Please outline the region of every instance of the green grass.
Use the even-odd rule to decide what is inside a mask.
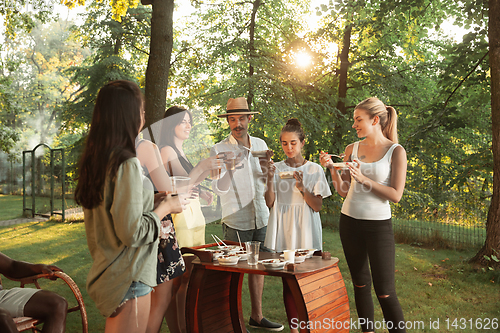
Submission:
[[[399,298],[407,321],[415,322],[422,321],[425,325],[424,329],[409,331],[414,332],[494,332],[499,330],[455,329],[446,329],[446,319],[449,318],[451,324],[455,318],[462,318],[473,321],[486,318],[500,320],[500,299],[499,292],[500,274],[495,271],[485,273],[470,266],[464,261],[473,256],[474,251],[433,250],[414,247],[407,245],[396,245],[396,284]],[[91,265],[91,259],[87,248],[83,223],[65,223],[49,221],[23,224],[0,228],[0,252],[19,260],[57,265],[70,275],[81,289],[89,316],[90,332],[103,332],[105,320],[98,312],[85,290],[86,275]],[[286,315],[282,301],[282,286],[281,279],[266,276],[263,301],[264,315],[269,319],[285,323]],[[350,301],[352,318],[356,318],[351,280],[342,251],[338,233],[330,229],[323,229],[324,249],[340,259],[339,266],[345,281]],[[67,332],[81,332],[80,319],[78,314],[68,314]],[[245,321],[249,318],[250,306],[246,280],[245,280],[242,298]],[[48,289],[56,291],[66,297],[71,303],[72,295],[61,285],[54,286],[53,281],[42,284]],[[207,226],[207,241],[211,240],[211,233],[222,236],[222,227],[216,223],[212,223]],[[440,329],[429,329],[429,321],[440,319]],[[376,320],[383,320],[380,308],[375,298]],[[4,279],[5,287],[12,287],[13,283]],[[161,332],[168,332],[165,324]]]
[[[0,221],[5,220],[13,219],[23,217],[23,196],[11,195],[6,195],[0,194],[0,206],[1,207]],[[38,195],[35,199],[35,212],[38,214],[43,214],[50,213],[50,197],[38,197]],[[65,199],[65,209],[76,207],[74,200],[68,195]],[[54,210],[57,211],[62,209],[62,202],[61,198],[54,198]],[[32,203],[31,201],[31,197],[26,197],[26,204],[27,208],[31,208]],[[27,214],[31,216],[31,211],[27,211]]]

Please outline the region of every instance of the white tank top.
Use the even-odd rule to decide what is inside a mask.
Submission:
[[[374,194],[367,188],[351,178],[351,185],[343,204],[341,212],[346,215],[356,219],[371,220],[385,220],[391,218],[391,208],[388,200],[381,198]],[[400,144],[393,144],[382,158],[376,162],[366,163],[359,161],[358,152],[359,142],[355,142],[352,150],[351,160],[356,159],[359,163],[362,174],[378,183],[386,186],[390,186],[391,176],[391,164],[393,151]]]

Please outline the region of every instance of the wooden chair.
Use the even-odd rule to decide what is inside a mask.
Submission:
[[[30,277],[19,279],[17,279],[6,276],[9,279],[15,281],[19,281],[21,289],[28,284],[34,284],[37,289],[41,289],[37,279],[43,278],[50,279],[56,279],[58,278],[64,281],[72,291],[78,304],[74,307],[68,308],[68,313],[78,311],[80,311],[82,322],[82,333],[88,333],[88,323],[86,310],[84,304],[82,295],[76,283],[66,274],[62,272],[56,271],[53,276],[46,274],[41,274]],[[36,326],[43,323],[43,321],[29,317],[18,317],[13,319],[17,326],[19,332],[25,331],[30,329],[34,332],[41,332],[41,329]],[[1,285],[1,278],[0,283]]]

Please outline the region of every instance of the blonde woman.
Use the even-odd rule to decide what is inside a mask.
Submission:
[[[405,185],[407,162],[405,149],[398,144],[397,131],[397,115],[395,109],[383,103],[373,96],[359,103],[354,110],[354,122],[352,126],[361,140],[346,146],[344,161],[356,162],[349,165],[347,170],[340,172],[333,165],[330,155],[320,152],[320,163],[329,169],[335,189],[345,199],[342,208],[339,227],[342,244],[353,282],[356,306],[359,318],[363,318],[365,323],[362,327],[363,332],[374,332],[374,307],[371,294],[372,280],[377,297],[382,309],[389,332],[406,332],[403,313],[395,289],[395,246],[392,228],[390,202],[397,203],[401,199]]]

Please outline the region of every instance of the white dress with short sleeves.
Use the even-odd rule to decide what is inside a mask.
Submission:
[[[312,208],[305,202],[303,196],[295,186],[296,182],[295,178],[289,179],[281,179],[278,173],[286,171],[303,171],[303,182],[306,189],[315,195],[320,195],[324,198],[331,195],[331,191],[322,167],[316,163],[308,161],[302,166],[295,168],[286,165],[284,161],[276,163],[276,171],[274,176],[275,192],[275,201],[270,213],[265,242],[264,245],[268,248],[280,252],[287,249],[322,249],[322,226],[319,212],[314,212]]]

